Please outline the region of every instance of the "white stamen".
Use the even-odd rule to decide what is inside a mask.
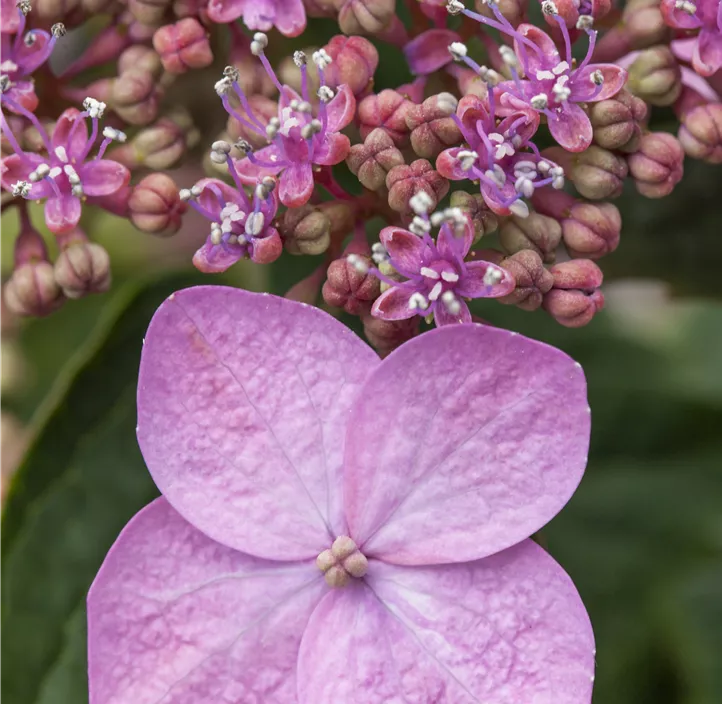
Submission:
[[[446,6],[447,12],[451,15],[457,15],[461,13],[465,8],[464,4],[458,0],[449,0]]]
[[[521,194],[528,198],[532,196],[534,192],[534,184],[532,179],[525,175],[520,175],[516,180],[514,186],[516,192]]]
[[[319,69],[324,70],[332,61],[331,57],[323,48],[313,53],[312,58],[313,62]]]
[[[496,185],[501,188],[506,182],[506,175],[503,170],[498,164],[494,164],[493,168],[486,171],[484,175]]]
[[[555,78],[555,74],[549,70],[538,70],[536,73],[537,80],[552,80]]]
[[[30,0],[20,0],[16,3],[16,7],[26,16],[30,13],[31,9],[31,5]]]
[[[675,4],[675,8],[684,12],[689,15],[693,15],[696,13],[697,9],[696,5],[688,0],[676,0]]]
[[[89,117],[96,119],[101,119],[107,106],[104,102],[96,100],[91,97],[86,97],[83,102],[83,107],[88,113]]]
[[[415,215],[409,227],[409,231],[416,235],[421,237],[425,234],[429,232],[431,228],[431,223],[427,220],[423,218]]]
[[[597,86],[601,86],[604,82],[604,78],[603,74],[601,70],[594,70],[590,75],[590,79],[593,84]]]
[[[61,162],[68,163],[68,157],[66,149],[62,146],[58,146],[53,150],[56,156]]]
[[[457,155],[457,157],[459,160],[462,171],[468,171],[473,167],[475,163],[478,158],[478,153],[474,151],[468,150],[460,150]]]
[[[382,264],[389,259],[388,253],[382,243],[378,242],[373,244],[372,249],[372,260],[378,265]]]
[[[515,215],[519,217],[524,218],[528,217],[529,213],[529,209],[527,204],[523,200],[519,199],[512,203],[509,207],[510,212]]]
[[[486,83],[492,86],[496,86],[501,80],[501,77],[496,71],[485,66],[480,66],[478,73],[481,79]]]
[[[224,77],[215,83],[214,87],[215,91],[219,96],[223,96],[232,90],[232,80],[228,77]]]
[[[185,188],[179,190],[179,199],[184,202],[191,200],[193,196],[190,189],[185,189]]]
[[[210,159],[212,163],[219,164],[224,164],[227,162],[227,158],[225,154],[215,151],[210,151]]]
[[[34,173],[41,179],[47,177],[50,173],[50,165],[43,163],[37,166]]]
[[[83,196],[84,192],[81,184],[76,184],[71,186],[71,194],[79,198]]]
[[[467,56],[468,52],[466,45],[460,42],[454,42],[449,45],[448,50],[452,57],[456,61],[460,61]]]
[[[216,245],[220,245],[222,241],[222,237],[223,233],[221,227],[218,223],[211,223],[211,232],[210,237],[212,244]]]
[[[441,273],[441,277],[444,281],[452,283],[458,282],[459,276],[457,273],[449,271],[444,271]]]
[[[440,276],[438,272],[428,267],[423,266],[420,270],[420,274],[425,277],[430,278],[434,280],[439,280]]]
[[[485,273],[483,279],[484,284],[488,286],[492,286],[500,283],[503,278],[503,275],[498,269],[489,267]]]
[[[305,125],[301,128],[301,134],[302,138],[307,140],[312,138],[315,135],[321,132],[323,128],[323,126],[320,120],[314,119],[309,123]]]
[[[434,204],[429,195],[424,191],[420,191],[410,198],[409,203],[410,207],[416,215],[423,215],[427,214]]]
[[[564,169],[560,166],[555,166],[550,169],[549,174],[553,178],[552,185],[553,189],[559,190],[563,188],[565,180],[564,175]]]
[[[226,154],[230,153],[231,149],[231,144],[223,140],[219,140],[212,143],[211,148],[213,151],[217,151]]]
[[[122,131],[109,126],[104,127],[102,134],[106,138],[121,143],[125,143],[127,140],[127,135]]]
[[[429,301],[436,301],[442,293],[443,289],[443,284],[439,281],[434,285],[432,289],[428,295]]]
[[[195,184],[195,185],[191,187],[191,194],[196,198],[200,196],[202,192],[202,188],[197,184]]]
[[[594,20],[593,16],[589,15],[579,15],[575,28],[586,31],[593,29]]]
[[[459,101],[451,93],[443,92],[437,95],[436,105],[441,111],[447,115],[450,115],[455,112]]]
[[[566,84],[569,78],[568,75],[562,75],[557,80],[552,89],[555,99],[559,102],[564,102],[570,97],[571,89]]]
[[[66,164],[63,169],[66,174],[71,185],[80,184],[80,178],[73,166],[69,164]]]
[[[425,310],[429,308],[429,304],[425,297],[419,292],[415,292],[410,296],[408,305],[411,310]]]
[[[234,147],[239,151],[245,155],[250,154],[253,150],[251,144],[247,141],[243,139],[239,139],[234,143]]]
[[[55,166],[50,169],[48,176],[52,179],[56,179],[63,172],[61,167],[57,166]]]
[[[31,185],[27,181],[19,180],[11,186],[13,196],[26,198],[29,194],[31,189]]]
[[[567,61],[562,61],[552,69],[553,74],[557,75],[561,75],[569,70],[569,65]]]
[[[306,54],[302,51],[295,51],[293,55],[293,60],[295,65],[299,68],[307,64],[307,59]]]
[[[449,290],[444,292],[441,298],[442,301],[450,314],[454,315],[458,315],[461,310],[461,305],[460,303],[452,291]]]
[[[333,98],[335,94],[331,88],[327,86],[321,86],[319,89],[317,94],[322,103],[329,103]]]
[[[263,231],[265,224],[265,218],[262,212],[257,212],[255,213],[250,213],[246,219],[245,228],[246,234],[250,236],[257,236]]]
[[[346,258],[348,263],[358,272],[364,274],[368,273],[369,268],[366,262],[360,255],[356,254],[349,254]]]
[[[250,45],[251,53],[256,56],[260,56],[268,45],[268,39],[267,35],[261,32],[256,32]]]
[[[51,26],[51,33],[54,37],[58,38],[66,35],[67,31],[63,23],[58,22]]]
[[[235,66],[229,65],[223,69],[223,75],[227,78],[232,82],[237,82],[240,78],[240,72]]]
[[[558,15],[558,8],[552,0],[544,0],[541,5],[542,13],[549,15]]]
[[[499,49],[500,56],[505,64],[510,68],[517,69],[519,66],[519,62],[517,57],[515,53],[511,47],[504,45],[502,45]]]

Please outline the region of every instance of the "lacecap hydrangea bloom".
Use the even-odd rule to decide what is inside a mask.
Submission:
[[[283,299],[221,287],[198,287],[173,294],[156,313],[145,338],[138,389],[138,440],[149,470],[163,495],[130,520],[108,555],[88,595],[90,704],[215,704],[219,703],[318,704],[362,702],[589,704],[595,667],[593,633],[580,597],[564,570],[530,538],[563,507],[580,481],[587,459],[590,419],[582,368],[560,351],[503,330],[468,323],[440,328],[403,344],[383,361],[350,330],[319,309]]]

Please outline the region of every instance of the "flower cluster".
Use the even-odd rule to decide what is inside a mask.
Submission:
[[[284,254],[325,256],[322,264],[287,295],[360,315],[368,339],[385,354],[416,333],[423,319],[441,325],[473,319],[467,301],[488,297],[528,310],[543,309],[564,326],[586,325],[603,305],[601,259],[619,246],[622,222],[614,201],[629,179],[643,198],[668,196],[682,177],[684,156],[722,162],[722,14],[719,1],[630,0],[613,26],[610,1],[542,0],[536,9],[521,0],[480,0],[473,9],[460,0],[408,0],[410,21],[402,23],[391,0],[198,0],[191,2],[132,0],[110,6],[96,0],[76,0],[72,10],[48,1],[31,12],[29,0],[3,3],[2,46],[3,163],[4,206],[18,208],[17,268],[7,283],[9,305],[20,314],[48,313],[66,298],[107,286],[109,270],[88,279],[92,266],[77,271],[73,294],[58,282],[43,241],[29,222],[27,200],[43,202],[46,227],[60,239],[61,258],[70,243],[91,246],[79,220],[87,207],[99,206],[130,220],[135,227],[152,234],[173,235],[191,210],[210,221],[192,261],[202,272],[219,273],[244,257],[264,265]],[[341,32],[322,46],[285,53],[282,38],[301,35],[310,16],[336,19]],[[413,80],[377,91],[380,43],[400,49]],[[79,43],[73,30],[99,11],[112,19],[84,48],[48,62],[57,42]],[[681,122],[677,136],[649,129],[650,110],[656,106],[673,106]],[[200,180],[179,185],[164,171],[183,165]],[[202,102],[208,119],[195,124],[190,95]],[[205,160],[190,160],[201,138],[211,145]],[[209,79],[203,70],[221,60],[224,75]],[[228,114],[224,130],[200,134],[224,114]],[[205,105],[215,97],[220,104],[217,113]]]

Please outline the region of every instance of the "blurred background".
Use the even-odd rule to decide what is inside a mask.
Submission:
[[[526,313],[488,301],[474,311],[492,324],[513,329],[564,349],[584,366],[593,412],[593,433],[588,472],[573,500],[538,538],[573,577],[590,612],[598,641],[595,704],[720,704],[722,700],[722,274],[722,179],[714,168],[688,161],[685,179],[670,198],[650,202],[631,192],[618,200],[625,222],[619,249],[603,261],[607,307],[586,329],[566,330],[541,311]],[[206,237],[207,227],[191,217],[179,235],[169,240],[155,240],[115,217],[95,214],[85,222],[88,233],[111,252],[114,283],[109,293],[70,302],[48,319],[22,321],[2,312],[3,690],[5,704],[83,704],[86,700],[84,595],[107,550],[131,515],[157,495],[135,443],[135,394],[142,337],[155,308],[172,290],[199,283],[223,283],[282,294],[321,263],[322,258],[285,256],[270,267],[240,264],[227,277],[202,276],[192,271],[190,256]],[[3,264],[8,266],[17,225],[14,211],[2,217]],[[194,174],[175,174],[179,183],[193,182]],[[38,210],[33,211],[35,225],[42,224]]]

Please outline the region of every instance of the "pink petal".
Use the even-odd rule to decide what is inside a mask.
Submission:
[[[115,161],[107,159],[88,161],[79,168],[84,193],[89,196],[108,196],[118,191],[130,182],[130,172],[126,167]]]
[[[228,23],[233,22],[239,18],[244,13],[245,0],[211,0],[208,4],[207,11],[208,16],[214,23]]]
[[[571,152],[581,152],[588,148],[591,144],[593,132],[590,120],[582,108],[575,104],[566,102],[561,109],[549,111],[548,116],[549,129],[553,137],[561,147]]]
[[[242,209],[248,208],[249,204],[244,193],[219,179],[211,178],[200,179],[196,185],[201,189],[201,193],[198,198],[198,203],[212,214],[219,216],[223,206],[214,190],[220,191],[226,203],[238,203]],[[213,185],[213,190],[208,187]]]
[[[455,287],[455,294],[470,299],[482,297],[495,298],[507,295],[515,288],[515,281],[506,269],[484,261],[472,261],[465,264],[466,272]],[[489,270],[496,270],[502,277],[499,283],[491,286],[484,283],[484,277]]]
[[[434,323],[438,327],[455,324],[470,323],[472,322],[471,314],[467,305],[464,301],[458,301],[459,306],[459,310],[453,313],[442,303],[437,303],[434,308]]]
[[[408,286],[395,286],[388,289],[375,300],[371,310],[372,316],[385,320],[404,320],[414,317],[418,311],[411,308],[409,304],[410,298],[416,290],[412,287]]]
[[[259,264],[267,264],[277,260],[281,255],[283,251],[283,244],[279,233],[274,227],[267,228],[265,236],[253,239],[250,246],[250,256],[251,260]]]
[[[463,232],[458,235],[447,225],[441,227],[437,238],[437,248],[442,258],[447,259],[453,262],[458,258],[463,260],[468,253],[472,243],[474,234],[473,228],[470,220],[467,216]]]
[[[255,0],[245,3],[243,14],[244,23],[249,29],[266,31],[275,26],[284,36],[295,37],[302,33],[306,25],[306,16],[302,0]]]
[[[492,554],[523,540],[548,522],[566,504],[582,477],[587,457],[590,421],[583,370],[566,355],[553,348],[504,330],[478,325],[458,325],[435,329],[409,341],[386,358],[368,379],[350,416],[345,458],[345,507],[351,535],[369,556],[397,564],[437,564],[475,559]]]
[[[29,182],[31,187],[30,194],[26,197],[31,200],[47,197],[53,193],[51,185],[45,180],[36,183],[30,183],[29,181],[29,174],[35,170],[37,166],[45,162],[44,158],[32,153],[26,153],[23,159],[16,153],[4,158],[0,163],[0,170],[2,174],[1,183],[3,188],[8,191],[12,191],[12,185],[19,181],[24,181]]]
[[[34,90],[34,83],[30,81],[15,81],[12,85],[5,93],[9,98],[30,112],[34,112],[40,102]],[[7,104],[7,110],[15,114],[19,114],[9,106]]]
[[[687,63],[691,63],[696,48],[697,40],[697,36],[688,38],[674,40],[670,43],[670,47],[674,55],[679,59]],[[637,56],[640,52],[636,52]]]
[[[88,134],[87,125],[84,118],[79,118],[80,112],[74,108],[69,108],[64,111],[57,120],[51,139],[53,148],[62,147],[66,150],[67,156],[72,160],[80,157],[86,148],[88,141]],[[70,135],[72,131],[72,142],[68,142]],[[78,119],[79,123],[74,127]]]
[[[254,558],[210,540],[182,518],[162,497],[145,508],[128,523],[106,558],[88,594],[89,687],[91,704],[131,703],[135,704],[262,701],[266,704],[286,704],[295,700],[297,655],[303,630],[326,588],[314,563],[276,563]]]
[[[343,129],[353,120],[356,109],[356,100],[350,88],[346,85],[342,85],[338,89],[336,94],[332,100],[327,104],[327,120],[328,118],[327,130],[331,132],[337,132]]]
[[[588,704],[591,699],[594,664],[594,639],[589,619],[573,583],[558,564],[532,541],[525,541],[501,553],[477,562],[439,567],[405,568],[371,561],[366,583],[328,593],[312,614],[300,645],[298,676],[299,704],[332,704],[355,701],[373,704],[412,702],[416,704]],[[361,700],[354,696],[362,690]]]
[[[242,183],[246,185],[255,185],[258,180],[266,176],[275,176],[285,167],[282,165],[270,167],[268,166],[257,166],[246,157],[239,160],[234,160],[234,164],[237,172]],[[262,163],[272,164],[276,161],[281,161],[281,156],[277,145],[270,145],[255,152],[255,157]]]
[[[722,66],[722,34],[718,31],[712,31],[708,29],[703,29],[699,35],[698,41],[693,54],[692,61],[694,69],[702,76],[710,76],[716,73]]]
[[[444,177],[451,180],[468,180],[470,176],[470,171],[464,171],[461,167],[461,163],[458,158],[458,153],[463,150],[467,150],[467,147],[455,147],[442,151],[437,158],[436,163],[436,170]]]
[[[380,233],[380,240],[390,255],[394,269],[404,276],[411,277],[419,275],[420,269],[424,264],[423,260],[426,246],[421,238],[402,228],[391,226],[382,229]]]
[[[244,249],[238,245],[216,245],[212,243],[209,237],[201,248],[197,250],[192,259],[194,266],[200,271],[204,273],[222,273],[236,263],[243,257]]]
[[[320,165],[334,165],[339,163],[345,159],[350,149],[350,139],[343,134],[330,132],[326,134],[324,141],[320,146],[315,148],[313,152],[313,163]]]
[[[376,354],[345,326],[318,309],[275,297],[225,287],[205,286],[180,291],[169,298],[156,312],[146,336],[141,362],[138,395],[138,439],[145,461],[158,487],[176,510],[203,532],[225,544],[257,556],[285,560],[314,557],[327,546],[330,533],[338,536],[345,527],[341,519],[340,476],[345,422],[351,402],[365,375],[377,362]]]
[[[696,17],[691,15],[676,7],[676,0],[662,0],[660,7],[666,24],[671,27],[679,29],[696,29],[699,25],[699,21]]]
[[[414,75],[427,75],[435,72],[450,63],[452,58],[448,48],[452,43],[460,41],[459,35],[454,31],[443,28],[436,28],[425,31],[406,44],[403,50],[407,62],[411,71]]]
[[[281,202],[288,207],[299,207],[305,204],[310,198],[313,192],[315,186],[311,164],[307,163],[295,164],[285,169],[281,175],[279,183],[279,198]]]
[[[514,39],[514,50],[518,57],[522,57],[525,51],[528,60],[528,72],[534,74],[539,70],[549,69],[555,66],[560,62],[560,58],[558,50],[552,38],[540,28],[530,24],[522,23],[517,27],[517,31],[528,39],[539,48],[539,52],[534,50],[526,44],[518,41]]]
[[[81,201],[77,197],[69,195],[64,195],[59,197],[55,196],[51,197],[46,201],[44,211],[45,221],[48,228],[55,234],[62,234],[71,230],[78,224],[82,211]]]
[[[572,98],[578,102],[594,102],[604,100],[615,96],[624,86],[628,75],[626,70],[613,64],[592,64],[574,73],[572,85]],[[597,87],[591,79],[592,74],[600,70],[604,80],[601,91],[595,95]]]
[[[523,110],[525,111],[512,112],[499,123],[497,130],[500,134],[505,134],[508,129],[521,118],[524,118],[524,122],[522,122],[515,127],[516,134],[521,138],[523,143],[528,142],[534,135],[539,127],[540,121],[539,113],[535,111]]]

